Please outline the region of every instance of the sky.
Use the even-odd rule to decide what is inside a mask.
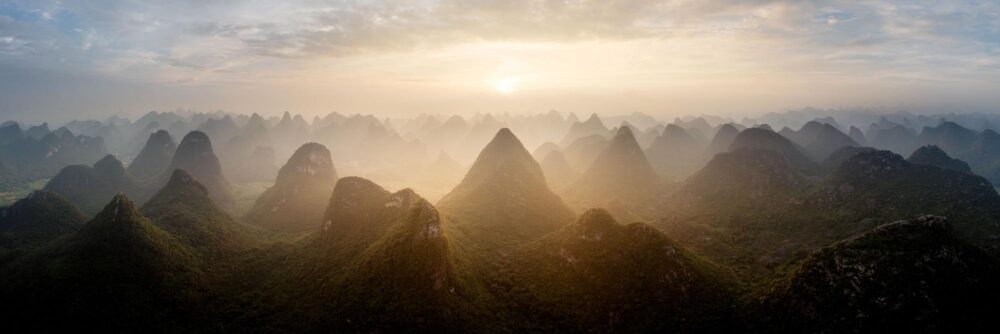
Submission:
[[[469,114],[480,112],[538,113],[554,109],[565,112],[619,114],[638,111],[661,117],[708,114],[737,117],[805,107],[832,108],[877,107],[927,113],[952,112],[1000,112],[1000,1],[766,1],[762,0],[634,1],[535,0],[279,1],[0,0],[0,119],[39,120],[140,115],[152,110],[225,111],[274,115],[287,111],[312,116],[333,112],[407,116],[422,113]]]

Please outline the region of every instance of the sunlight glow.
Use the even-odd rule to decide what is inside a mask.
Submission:
[[[512,94],[516,89],[516,85],[519,79],[515,78],[506,78],[496,83],[494,87],[495,90],[502,94]]]

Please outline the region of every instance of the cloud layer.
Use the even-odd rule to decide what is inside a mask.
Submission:
[[[0,85],[30,92],[39,90],[16,83],[61,79],[65,85],[78,81],[108,87],[87,87],[103,97],[120,97],[121,86],[169,92],[161,98],[196,99],[198,106],[241,107],[225,100],[235,93],[262,90],[320,91],[337,85],[329,80],[355,80],[369,90],[399,88],[400,82],[422,82],[443,100],[450,90],[474,103],[475,91],[453,90],[480,78],[485,81],[524,77],[538,89],[558,92],[533,98],[551,102],[592,80],[594,91],[625,85],[618,93],[652,94],[662,90],[724,88],[715,94],[740,96],[740,86],[763,80],[778,89],[799,84],[844,90],[844,97],[875,86],[902,97],[922,90],[942,92],[996,88],[1000,75],[1000,4],[994,1],[638,1],[536,0],[345,1],[97,1],[0,0],[0,70],[7,74]],[[52,109],[74,104],[66,101],[50,105],[0,93],[0,98],[15,102],[0,104],[0,113],[39,108]],[[107,108],[141,108],[142,99],[125,104],[108,103]],[[810,103],[809,94],[791,92],[789,101]],[[148,110],[168,101],[150,100]],[[265,97],[280,100],[269,107],[281,108],[280,96]],[[286,94],[285,100],[304,97]],[[66,92],[67,100],[79,96]],[[555,76],[577,79],[559,81]],[[196,85],[201,93],[190,95]]]

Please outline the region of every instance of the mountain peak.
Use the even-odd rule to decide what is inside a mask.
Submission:
[[[603,126],[603,123],[600,118],[596,113],[592,113],[586,121],[585,123],[589,123],[598,124],[598,123]]]
[[[235,205],[229,185],[229,181],[224,177],[218,157],[214,154],[211,139],[202,131],[192,131],[184,137],[177,149],[170,166],[162,177],[162,184],[167,184],[175,169],[182,169],[206,188],[214,201],[220,206],[228,210],[233,209]]]
[[[0,239],[4,244],[0,248],[5,247],[38,243],[54,239],[78,229],[86,222],[87,218],[78,208],[57,193],[41,190],[35,190],[25,197],[4,208],[0,208]]]
[[[246,217],[247,221],[255,225],[281,232],[296,233],[312,231],[319,227],[315,224],[322,221],[325,207],[334,188],[337,177],[329,151],[322,144],[308,143],[298,149],[281,169],[273,186],[269,188],[259,197]]]
[[[635,141],[635,138],[633,132],[629,126],[620,126],[613,139],[613,141],[628,140]]]
[[[159,130],[151,134],[145,145],[139,153],[128,167],[128,172],[139,179],[151,179],[163,173],[165,168],[171,161],[177,148],[177,146],[170,134],[165,130]]]
[[[507,145],[516,145],[520,146],[521,144],[520,140],[517,138],[509,128],[501,128],[496,134],[493,139],[490,143],[491,146],[495,143]]]
[[[336,179],[336,172],[334,168],[330,152],[325,146],[317,143],[312,142],[303,145],[298,149],[293,154],[279,172],[276,183],[282,183],[295,182],[296,179],[308,179],[312,182],[320,182],[332,185]]]
[[[782,154],[792,167],[805,174],[811,174],[818,168],[815,162],[805,155],[798,145],[794,144],[791,140],[771,130],[759,128],[746,128],[734,138],[729,150],[734,150],[743,147],[751,147],[768,149],[776,151]]]
[[[94,173],[100,177],[111,179],[118,179],[125,176],[125,169],[120,161],[113,154],[108,154],[93,165]]]
[[[142,217],[134,203],[123,193],[118,193],[113,198],[94,218],[95,221],[114,222],[135,222],[143,218]]]
[[[548,187],[541,167],[513,134],[507,129],[501,129],[493,140],[484,148],[459,184],[439,201],[438,206],[443,211],[460,216],[459,224],[467,224],[481,226],[489,226],[482,229],[474,228],[474,238],[495,240],[500,237],[496,232],[496,228],[501,228],[511,235],[501,243],[507,245],[533,239],[562,225],[572,219],[573,214],[555,194]]]
[[[172,174],[165,188],[169,188],[192,187],[199,190],[200,193],[208,194],[208,190],[201,184],[196,181],[191,175],[184,170],[180,169],[175,169]]]
[[[601,208],[590,208],[580,216],[577,222],[578,225],[589,227],[595,229],[605,229],[610,226],[614,226],[618,224],[614,217],[605,209]]]
[[[925,165],[935,166],[941,168],[954,170],[967,173],[973,173],[968,163],[961,160],[950,157],[946,152],[936,145],[926,145],[919,148],[911,154],[911,156],[906,160],[911,163]]]
[[[630,130],[626,127],[621,127],[608,146],[603,150],[575,183],[568,187],[564,194],[577,207],[589,207],[602,206],[614,200],[626,203],[637,203],[645,197],[651,194],[660,183],[660,179]]]
[[[182,140],[178,150],[185,151],[196,149],[203,149],[212,150],[211,141],[209,137],[206,133],[201,131],[196,130],[188,133]]]

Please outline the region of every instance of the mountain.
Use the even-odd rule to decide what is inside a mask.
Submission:
[[[421,167],[418,173],[413,174],[414,179],[413,184],[414,188],[419,189],[428,201],[434,201],[438,200],[458,184],[465,172],[465,168],[444,151],[440,151],[436,159]]]
[[[641,223],[621,225],[604,209],[591,209],[584,213],[577,222],[563,228],[540,241],[527,245],[513,253],[501,272],[503,295],[517,315],[518,332],[711,332],[724,331],[733,324],[730,315],[731,293],[736,286],[734,280],[717,266],[697,257],[654,228]]]
[[[778,133],[796,144],[800,146],[805,146],[812,143],[823,129],[823,123],[815,121],[809,121],[797,131],[791,129],[787,127],[782,128]]]
[[[571,143],[562,150],[567,160],[574,169],[579,170],[584,170],[590,167],[593,162],[602,151],[609,145],[610,141],[602,135],[592,135],[577,139]]]
[[[971,159],[969,159],[970,166],[976,174],[982,175],[995,184],[1000,184],[1000,134],[992,130],[987,129],[980,134],[978,140],[974,143],[970,153]]]
[[[198,301],[204,293],[199,279],[198,260],[173,237],[155,226],[137,211],[134,204],[124,195],[119,194],[78,231],[32,252],[0,272],[4,284],[0,288],[0,296],[5,301],[0,309],[5,316],[31,320],[9,324],[9,328],[16,332],[54,332],[77,331],[115,332],[130,331],[159,332],[187,331],[196,325],[201,305]]]
[[[14,248],[27,245],[38,245],[76,231],[87,221],[87,217],[71,203],[62,197],[55,193],[44,191],[34,191],[26,197],[17,201],[8,207],[0,208],[0,248]]]
[[[730,150],[746,147],[761,148],[773,150],[782,154],[791,166],[801,173],[808,175],[816,174],[817,164],[803,153],[803,149],[798,146],[788,139],[772,131],[758,128],[747,128],[738,134],[730,146]]]
[[[128,172],[139,180],[150,180],[159,176],[165,172],[165,169],[173,158],[176,148],[176,144],[168,132],[164,130],[159,130],[151,135],[140,152],[128,167]]]
[[[235,210],[235,204],[228,180],[224,176],[218,159],[213,151],[211,139],[204,132],[192,131],[185,136],[178,147],[170,164],[165,173],[160,176],[161,184],[167,184],[174,174],[175,170],[180,169],[187,172],[208,190],[211,199],[218,205],[228,212]]]
[[[914,131],[901,125],[897,125],[886,128],[878,128],[873,125],[871,135],[866,135],[871,145],[876,148],[893,151],[898,154],[905,154],[914,150],[919,147],[917,136]]]
[[[909,163],[900,156],[888,151],[859,152],[841,164],[838,168],[811,197],[818,210],[826,212],[831,216],[842,216],[846,219],[874,218],[892,220],[924,213],[949,217],[955,229],[956,235],[975,245],[991,247],[1000,239],[1000,227],[995,223],[1000,217],[1000,197],[989,182],[982,177],[948,169]]]
[[[210,117],[203,122],[196,132],[204,133],[206,137],[216,138],[220,143],[224,143],[228,141],[239,133],[239,127],[230,115],[226,115],[220,119],[212,118]]]
[[[273,186],[269,188],[261,195],[245,218],[247,223],[269,230],[290,233],[298,233],[317,230],[322,220],[325,207],[336,183],[337,175],[329,151],[325,146],[315,143],[307,143],[299,148],[281,169]]]
[[[218,157],[223,168],[223,172],[231,180],[235,180],[243,182],[272,181],[279,168],[274,156],[280,155],[274,149],[276,142],[272,137],[267,123],[261,116],[254,114],[248,121],[239,134],[224,142],[219,150]],[[294,136],[301,136],[301,134],[292,134],[282,137],[282,141],[276,143],[280,146],[298,147],[306,140],[286,140]],[[302,133],[305,129],[292,130],[296,126],[285,123],[285,133],[296,132]],[[290,156],[292,152],[279,152],[284,156]]]
[[[947,121],[941,123],[935,127],[924,127],[917,139],[919,145],[934,145],[940,148],[952,156],[960,156],[964,157],[978,139],[978,134],[956,123]]]
[[[550,142],[545,142],[534,150],[532,154],[533,158],[537,161],[541,161],[545,159],[551,152],[555,151],[560,150],[560,147],[554,143]]]
[[[239,164],[230,168],[233,174],[233,179],[239,182],[272,182],[279,171],[276,160],[276,152],[272,147],[258,146]]]
[[[967,163],[961,160],[952,158],[942,149],[935,145],[927,145],[919,148],[911,154],[907,161],[914,164],[934,166],[945,169],[949,169],[961,172],[972,173],[971,169]]]
[[[629,127],[621,127],[605,150],[597,157],[592,165],[582,173],[579,179],[567,188],[564,193],[577,207],[588,207],[603,206],[610,202],[617,201],[621,203],[637,204],[647,199],[659,190],[661,183],[660,178],[651,166],[644,153],[637,143]]]
[[[995,284],[1000,278],[1000,263],[984,252],[959,240],[953,235],[951,225],[944,217],[921,216],[917,218],[883,225],[868,233],[843,241],[812,254],[786,283],[768,296],[760,313],[761,327],[773,332],[989,332],[996,327],[995,311],[1000,305],[1000,289]]]
[[[821,161],[825,159],[834,151],[842,147],[851,146],[859,146],[852,138],[838,129],[833,125],[816,121],[809,121],[800,130],[794,131],[788,128],[783,128],[780,134],[785,137],[791,140],[802,148],[810,157],[816,161]]]
[[[833,152],[821,163],[820,167],[822,174],[827,175],[832,173],[838,169],[842,163],[846,161],[858,153],[875,151],[876,149],[869,147],[865,147],[845,146]]]
[[[318,291],[325,300],[335,300],[337,305],[319,321],[319,328],[341,328],[362,332],[430,331],[435,332],[463,331],[464,326],[472,320],[468,314],[472,307],[469,303],[464,280],[456,266],[448,231],[449,222],[428,202],[408,189],[392,194],[364,179],[345,178],[338,184],[322,233],[321,243],[337,247],[337,243],[347,242],[355,246],[353,252],[341,252],[346,266],[325,275],[333,275],[333,287]]]
[[[867,139],[863,132],[858,128],[854,126],[851,126],[848,135],[860,146],[868,146],[869,144]]]
[[[219,206],[212,200],[207,188],[184,170],[175,169],[166,186],[160,190],[142,207],[141,212],[152,221],[155,226],[175,236],[177,240],[198,254],[213,258],[222,258],[247,249],[251,244],[250,236],[244,227],[236,222]]]
[[[560,189],[569,185],[578,178],[579,174],[569,163],[560,150],[554,150],[549,152],[541,162],[540,166],[547,182],[552,189]]]
[[[83,165],[74,165],[63,168],[57,175],[47,182],[43,189],[60,195],[79,207],[81,211],[91,214],[96,213],[102,208],[102,204],[117,193],[121,192],[133,195],[142,201],[148,198],[147,194],[126,171],[119,160],[114,155],[107,155],[91,167]]]
[[[608,135],[609,131],[596,113],[594,113],[584,122],[573,122],[568,132],[561,141],[561,147],[566,147],[578,139],[594,135],[598,135],[604,137]]]
[[[51,132],[49,128],[48,123],[44,123],[37,126],[33,126],[29,128],[24,133],[25,136],[32,138],[36,140],[39,140]]]
[[[704,158],[707,161],[714,157],[716,154],[728,151],[733,142],[740,132],[733,124],[728,123],[719,127],[712,139],[705,153]]]
[[[705,143],[692,136],[684,129],[674,124],[666,125],[662,134],[653,141],[644,152],[649,162],[660,176],[670,180],[679,180],[688,176],[700,167],[701,157],[706,148]]]
[[[500,130],[488,145],[483,149],[459,185],[441,199],[437,205],[440,210],[454,218],[453,225],[478,247],[488,250],[501,250],[536,239],[572,221],[574,214],[548,186],[539,164],[534,160],[515,135],[507,128]]]
[[[845,134],[830,124],[821,124],[809,143],[804,146],[805,149],[815,161],[823,161],[835,151],[843,147],[856,147],[861,146],[849,136]]]
[[[494,118],[492,114],[487,113],[477,122],[473,125],[463,140],[462,138],[463,148],[462,152],[465,157],[470,158],[475,155],[480,147],[489,142],[495,133],[501,129],[506,128],[505,124]],[[462,161],[469,161],[467,159]]]
[[[676,206],[676,210],[704,209],[717,210],[721,209],[736,210],[743,208],[757,208],[786,202],[809,185],[805,177],[793,168],[779,152],[768,149],[748,147],[742,147],[729,152],[719,153],[702,169],[686,180],[672,197],[666,201],[668,207]]]
[[[106,155],[107,151],[103,138],[98,137],[78,136],[68,132],[58,134],[50,132],[39,139],[26,136],[16,124],[1,128],[0,129],[0,147],[0,156],[4,157],[7,166],[22,176],[32,179],[41,179],[50,178],[63,168],[69,165],[82,164],[90,164]]]

